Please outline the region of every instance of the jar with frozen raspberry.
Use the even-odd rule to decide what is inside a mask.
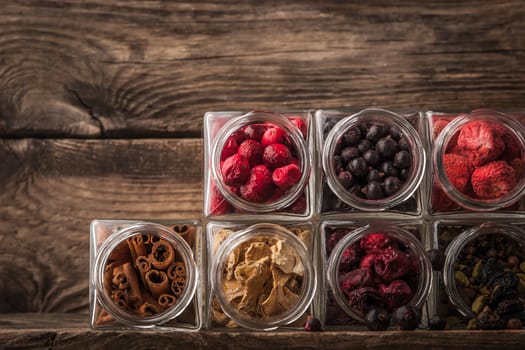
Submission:
[[[167,222],[163,224],[148,222],[138,222],[118,220],[94,220],[91,227],[90,306],[92,327],[102,329],[137,328],[145,329],[188,330],[199,330],[202,324],[200,306],[202,297],[197,288],[199,281],[199,273],[196,260],[199,256],[200,225],[193,221],[186,222],[178,221]]]
[[[271,112],[253,111],[242,115],[210,112],[205,115],[205,215],[214,217],[235,214],[248,215],[252,214],[279,213],[305,217],[310,215],[310,190],[308,184],[311,177],[310,126],[310,113],[277,114]]]
[[[499,222],[487,222],[480,225],[467,228],[452,240],[444,252],[446,256],[443,273],[445,290],[451,303],[461,315],[474,321],[468,324],[470,329],[501,329],[508,328],[508,320],[512,318],[518,318],[525,307],[524,301],[525,295],[525,231],[517,225],[506,224]]]
[[[480,109],[468,114],[459,115],[453,118],[446,118],[434,117],[432,121],[433,134],[436,138],[433,145],[433,161],[434,183],[432,189],[432,211],[452,211],[459,207],[472,211],[492,211],[504,208],[520,210],[520,201],[525,192],[525,170],[524,166],[525,154],[525,128],[518,120],[505,114],[490,110]]]
[[[350,232],[343,235],[333,248],[328,258],[327,278],[333,297],[339,306],[347,315],[360,322],[364,322],[364,317],[372,308],[383,309],[390,313],[402,306],[410,304],[421,310],[429,293],[432,280],[431,266],[422,244],[418,238],[409,231],[399,226],[383,223],[375,223],[357,228]],[[336,236],[340,233],[333,231]]]
[[[288,228],[280,225],[267,223],[259,223],[237,230],[214,226],[209,228],[215,233],[208,233],[212,258],[210,271],[211,291],[209,302],[209,313],[211,322],[218,327],[242,327],[253,330],[271,330],[279,328],[303,327],[307,313],[311,313],[313,298],[316,292],[317,284],[312,251],[309,247],[312,242],[311,230],[308,226],[300,225]]]
[[[423,179],[426,157],[419,133],[408,119],[388,110],[369,108],[352,115],[336,120],[326,136],[321,150],[322,166],[326,182],[334,197],[329,197],[323,192],[323,206],[327,199],[331,202],[327,211],[347,211],[345,208],[363,211],[377,211],[396,210],[403,213],[410,212],[418,215],[420,206],[420,197],[415,194]],[[413,122],[419,125],[421,117],[416,112]],[[323,119],[321,114],[318,119]]]

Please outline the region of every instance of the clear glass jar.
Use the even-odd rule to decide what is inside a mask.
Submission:
[[[312,313],[312,303],[317,287],[317,280],[314,262],[312,229],[310,224],[297,224],[286,227],[268,223],[257,223],[248,227],[229,224],[209,223],[208,228],[210,285],[208,303],[209,328],[235,328],[239,326],[254,330],[273,330],[279,328],[296,328],[304,326],[307,316]]]
[[[356,223],[329,222],[322,225],[327,235],[325,239],[328,253],[326,274],[330,290],[338,306],[353,319],[359,322],[364,322],[364,316],[371,306],[382,307],[391,312],[397,307],[407,304],[411,304],[421,309],[429,294],[432,281],[432,275],[431,266],[424,247],[419,238],[399,224],[387,223],[374,223],[356,228]],[[338,321],[326,320],[327,324],[341,325]]]
[[[525,261],[525,231],[517,225],[506,224],[501,222],[492,222],[474,226],[466,226],[463,231],[452,240],[445,250],[445,263],[443,273],[445,291],[451,303],[461,315],[467,318],[475,318],[489,302],[490,298],[490,287],[487,282],[482,281],[482,269],[491,256],[499,264],[502,259],[501,272],[508,271],[525,276],[525,271],[520,270],[520,263]],[[516,297],[525,297],[525,291],[522,290],[520,277],[520,284],[519,293]],[[498,240],[505,249],[501,249],[495,244]],[[518,259],[510,266],[511,257]],[[492,278],[497,275],[491,276],[487,273],[487,278]],[[525,222],[521,222],[522,227]],[[483,289],[486,293],[481,292]]]
[[[119,328],[128,327],[144,329],[150,328],[172,330],[182,329],[197,330],[201,327],[200,302],[201,296],[197,289],[200,279],[196,259],[199,260],[200,224],[195,221],[188,222],[175,221],[160,223],[114,220],[94,220],[91,225],[90,308],[92,328]]]
[[[431,196],[431,212],[445,212],[457,210],[461,208],[471,211],[494,211],[499,209],[520,210],[519,202],[525,192],[525,128],[517,119],[496,111],[479,109],[470,113],[456,116],[443,116],[433,113],[427,113],[430,121],[433,143],[432,147],[434,183]]]
[[[318,151],[321,157],[325,184],[318,204],[321,213],[344,212],[354,210],[372,212],[391,210],[406,214],[419,215],[421,208],[420,197],[417,191],[423,179],[426,159],[424,148],[418,132],[421,122],[421,117],[419,113],[403,116],[387,110],[370,108],[351,115],[335,111],[318,111],[315,116],[318,123]],[[380,148],[375,146],[376,141],[379,145],[379,137],[385,145],[384,139],[394,140],[393,152],[375,153]],[[351,169],[351,163],[358,160],[362,161],[365,172],[356,177],[356,170]],[[408,166],[394,159],[402,151],[408,152]],[[376,187],[381,186],[379,197],[372,195],[371,181],[377,182]],[[377,139],[371,131],[375,128],[381,131]],[[350,135],[355,130],[359,131],[357,139],[353,139]],[[376,158],[367,158],[369,149]],[[346,181],[349,177],[339,178],[349,172],[351,181]],[[384,186],[388,180],[391,186]],[[349,158],[342,154],[348,152]]]
[[[205,116],[205,167],[204,171],[205,181],[205,197],[204,210],[205,216],[218,217],[240,214],[245,218],[252,214],[264,214],[281,213],[286,216],[307,217],[311,215],[311,192],[309,182],[313,181],[311,174],[312,159],[311,148],[311,116],[307,112],[280,114],[271,112],[253,111],[242,115],[234,112],[208,112]]]

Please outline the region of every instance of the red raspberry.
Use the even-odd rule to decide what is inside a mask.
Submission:
[[[277,126],[272,126],[274,127],[269,127],[263,134],[261,139],[261,143],[263,146],[267,146],[273,144],[282,144],[287,143],[288,138],[286,132],[281,128]]]
[[[463,193],[466,191],[472,170],[469,161],[466,157],[457,154],[449,153],[444,155],[443,160],[444,171],[448,179],[453,186],[459,191]]]
[[[263,161],[266,166],[270,169],[275,169],[286,165],[290,163],[292,158],[291,152],[288,147],[282,144],[271,144],[266,146],[263,152]]]
[[[306,139],[307,135],[307,127],[305,123],[301,117],[292,117],[288,119],[301,131],[301,132],[304,138]]]
[[[471,181],[474,192],[479,198],[486,199],[494,199],[505,196],[507,194],[516,186],[517,182],[516,173],[513,167],[512,167],[505,161],[494,161],[476,169],[472,174]]]
[[[480,166],[498,158],[506,148],[500,135],[494,128],[494,123],[483,121],[476,121],[467,124],[461,128],[458,139],[458,146],[466,150],[474,167]]]
[[[243,141],[240,145],[238,149],[238,153],[242,156],[249,160],[250,166],[254,166],[262,163],[262,159],[263,149],[262,145],[257,141],[250,139]]]
[[[288,164],[288,165],[275,169],[272,175],[272,179],[275,185],[281,189],[286,190],[298,183],[301,177],[301,170],[297,165],[293,164]]]
[[[240,189],[241,197],[248,201],[257,203],[261,203],[267,200],[271,195],[273,191],[273,185],[272,178],[270,172],[262,164],[253,168],[250,173],[249,178],[245,185],[241,186]]]
[[[238,186],[242,184],[247,180],[250,175],[250,166],[249,162],[246,158],[242,156],[237,153],[230,157],[225,160],[221,166],[221,170],[224,181],[225,184],[231,186]]]
[[[238,145],[236,140],[234,136],[230,136],[227,140],[223,148],[221,155],[221,161],[225,160],[226,159],[236,153],[238,149]]]

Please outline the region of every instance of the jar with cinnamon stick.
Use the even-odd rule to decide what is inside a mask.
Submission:
[[[197,221],[156,223],[115,220],[96,220],[91,223],[90,286],[90,321],[92,328],[141,328],[198,330],[201,326],[199,280],[198,264],[200,257],[199,247],[200,225]]]

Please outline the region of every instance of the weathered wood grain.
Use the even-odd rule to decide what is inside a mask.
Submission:
[[[494,344],[503,349],[522,349],[525,341],[525,332],[519,331],[416,331],[412,332],[394,331],[381,332],[359,331],[325,331],[316,333],[298,332],[227,332],[223,333],[202,331],[190,333],[185,332],[133,331],[113,331],[97,332],[87,329],[87,315],[51,314],[0,314],[0,346],[6,349],[18,348],[89,349],[111,348],[117,349],[172,348],[176,344],[177,349],[323,349],[331,350],[340,349],[387,349],[391,350],[402,349],[442,349],[445,344],[447,349],[494,349]]]
[[[525,8],[521,0],[432,1],[298,2],[252,1],[187,2],[78,0],[56,1],[49,0],[21,1],[1,0],[0,5],[0,136],[70,136],[93,137],[200,136],[202,114],[207,110],[292,109],[372,106],[470,109],[479,107],[524,108],[525,93]]]
[[[15,139],[0,141],[0,242],[0,312],[88,312],[89,224],[92,219],[115,218],[150,219],[200,218],[202,210],[201,175],[200,171],[202,142],[198,139],[170,140],[88,140]]]

